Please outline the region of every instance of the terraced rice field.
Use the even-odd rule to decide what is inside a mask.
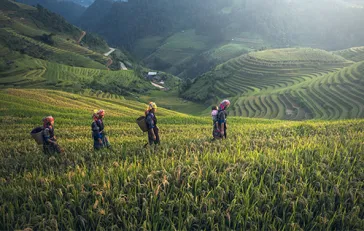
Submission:
[[[73,52],[80,55],[84,56],[89,57],[93,60],[97,61],[103,64],[106,64],[108,60],[108,58],[101,54],[81,46],[75,43],[73,42],[75,41],[67,41],[67,40],[60,37],[57,37],[53,40],[55,40],[55,46],[61,49],[68,51]]]
[[[306,50],[301,51],[302,57],[295,53],[293,53],[295,56],[293,56],[289,49],[286,55],[275,52],[277,50],[271,50],[252,53],[231,60],[216,69],[230,74],[227,77],[216,81],[218,86],[224,89],[228,89],[234,95],[250,94],[254,92],[270,91],[275,89],[279,89],[291,86],[310,80],[334,70],[336,68],[348,65],[348,61],[338,56],[331,56],[324,53],[326,55],[324,60],[321,52],[311,53],[311,60],[307,57]],[[260,57],[265,57],[265,59],[261,59]],[[301,58],[294,58],[296,56]]]
[[[234,103],[234,114],[250,117],[270,118],[296,120],[315,119],[337,119],[360,118],[364,118],[364,93],[364,62],[361,62],[328,74],[316,76],[310,80],[288,87],[284,87],[280,90],[272,91],[267,94],[261,93],[251,96],[241,97]]]
[[[102,82],[100,83],[106,84],[122,86],[126,88],[129,86],[132,87],[137,84],[141,84],[141,87],[145,85],[149,87],[148,83],[142,83],[139,77],[135,75],[133,71],[110,71],[97,69],[74,67],[50,62],[25,56],[21,56],[21,58],[17,57],[9,70],[0,72],[0,88],[18,87],[25,88],[57,88],[75,90],[77,91],[76,86],[82,87],[86,86],[90,86],[93,81]]]
[[[99,65],[98,68],[105,69],[104,67],[107,62],[107,58],[101,54],[88,49],[77,44],[73,34],[57,33],[53,33],[52,38],[54,42],[51,46],[42,42],[37,39],[45,34],[49,34],[52,32],[39,28],[35,22],[33,22],[31,18],[21,18],[11,12],[0,12],[0,23],[2,30],[2,36],[10,36],[10,38],[6,38],[12,42],[16,42],[16,39],[25,40],[28,45],[37,46],[48,51],[53,52],[60,55],[67,55],[71,59],[83,59],[88,58],[90,63],[91,59],[101,64],[93,64],[95,67]],[[71,33],[77,33],[76,29]],[[36,10],[33,7],[32,10]]]
[[[27,53],[26,49],[27,51],[31,47],[35,49],[43,52],[43,56],[50,60],[60,63],[69,64],[67,65],[73,64],[77,66],[81,66],[86,67],[100,69],[106,69],[105,65],[108,60],[100,54],[93,52],[60,38],[55,39],[57,46],[52,46],[36,40],[30,37],[25,36],[20,34],[16,31],[10,28],[1,28],[0,33],[3,37],[3,42],[7,46],[11,46],[12,43],[23,44],[21,49],[18,50]],[[33,54],[28,52],[30,56]]]
[[[295,120],[360,118],[364,117],[362,111],[363,103],[361,99],[364,88],[364,78],[363,63],[356,63],[347,60],[342,57],[325,51],[307,48],[308,49],[284,49],[272,50],[250,53],[231,60],[219,66],[205,77],[209,82],[204,82],[203,78],[196,82],[196,89],[192,88],[188,90],[186,94],[195,95],[204,94],[204,90],[208,88],[219,97],[232,99],[233,103],[231,114],[237,116],[260,118]]]
[[[268,65],[273,63],[286,64],[291,64],[295,65],[311,63],[326,63],[330,64],[339,63],[345,62],[346,60],[339,56],[333,55],[329,52],[322,50],[310,48],[288,48],[284,49],[267,50],[259,52],[250,53],[249,56],[258,60],[262,61],[266,61]]]
[[[364,225],[364,174],[364,121],[296,122],[238,118],[228,116],[228,140],[211,142],[211,118],[195,117],[159,108],[157,113],[162,144],[156,149],[143,147],[147,138],[136,125],[135,119],[144,113],[145,104],[127,100],[100,98],[57,91],[33,89],[8,89],[0,91],[0,120],[2,127],[0,138],[0,230],[218,230],[361,230]],[[64,154],[45,156],[29,135],[30,130],[41,124],[41,118],[52,114],[55,118],[55,132],[59,143],[65,150]],[[106,109],[105,127],[113,148],[97,152],[93,152],[90,125],[92,121],[91,114],[96,107]]]
[[[351,60],[357,62],[364,61],[364,46],[360,47],[355,47],[348,49],[337,51],[333,52],[334,54],[339,55],[349,60]]]

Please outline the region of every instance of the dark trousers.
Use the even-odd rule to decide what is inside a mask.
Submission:
[[[226,125],[225,123],[224,130],[224,137],[226,140],[227,136],[227,130]]]
[[[149,129],[148,132],[148,139],[149,145],[152,145],[153,143],[155,144],[159,144],[160,142],[159,134],[159,130],[158,127],[154,127],[153,129],[155,137],[156,135],[156,140],[153,139],[153,134]]]
[[[224,128],[224,136],[222,136],[220,131],[221,127],[221,124],[220,124],[216,126],[216,124],[214,124],[213,129],[213,137],[216,139],[220,139],[225,138],[226,140],[227,136],[227,133],[226,124],[223,125],[225,125]]]
[[[44,143],[43,146],[43,150],[44,154],[51,155],[57,153],[61,153],[61,149],[59,145],[56,143]]]
[[[102,139],[102,144],[100,144],[98,139],[94,139],[94,150],[99,150],[105,147],[109,147],[110,145],[110,144],[106,136],[102,136],[101,141]]]

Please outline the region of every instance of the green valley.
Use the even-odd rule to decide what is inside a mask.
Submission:
[[[54,2],[49,0],[31,0],[31,4],[44,3],[34,7],[11,0],[0,0],[0,230],[298,230],[362,230],[364,225],[364,55],[362,22],[364,9],[358,1],[324,0],[311,1],[251,0],[184,0],[126,1],[96,0],[89,8],[78,7],[74,2],[87,5],[93,1]],[[210,107],[225,99],[231,100],[214,112],[218,115],[214,118]],[[47,6],[67,15],[76,25],[71,25],[63,17],[48,10]],[[32,130],[37,130],[41,141],[35,142]],[[47,152],[49,148],[58,146],[57,153]],[[138,125],[147,127],[144,133]]]

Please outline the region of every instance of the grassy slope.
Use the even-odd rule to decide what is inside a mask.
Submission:
[[[103,99],[55,91],[9,89],[0,91],[0,119],[3,131],[0,136],[0,228],[7,230],[31,228],[35,229],[118,229],[129,230],[144,229],[151,230],[192,229],[207,230],[212,229],[253,230],[312,229],[360,230],[363,225],[363,186],[364,145],[363,120],[326,122],[294,122],[236,118],[229,118],[228,139],[222,142],[209,142],[211,131],[210,118],[193,117],[162,109],[157,110],[162,143],[156,152],[141,147],[147,139],[134,122],[135,118],[143,113],[145,105],[137,102],[115,99]],[[66,150],[64,154],[55,156],[45,156],[27,133],[34,127],[40,125],[42,117],[50,114],[55,117],[55,132],[61,145]],[[92,110],[100,107],[106,110],[105,125],[114,151],[107,150],[97,153],[93,153],[90,127]]]
[[[81,34],[80,30],[47,11],[8,1],[3,1],[8,5],[2,5],[0,15],[0,88],[16,87],[21,88],[42,88],[61,89],[73,92],[80,92],[90,88],[99,91],[128,96],[134,99],[154,88],[149,82],[139,77],[132,71],[106,71],[106,64],[109,59],[102,54],[81,46],[76,42]],[[169,93],[155,93],[164,95],[163,105],[175,109],[178,102],[175,90],[178,86],[179,79],[170,75],[163,79],[167,87],[174,90]],[[119,69],[119,61],[123,61],[127,65],[132,65],[128,62],[129,58],[118,49],[110,56],[114,61],[110,68]],[[194,108],[201,108],[198,104],[188,102],[185,106],[177,107],[178,111],[192,111],[189,107],[193,104]],[[82,43],[90,44],[100,43],[95,36],[87,37],[87,34]],[[40,40],[40,36],[52,34],[53,44],[47,44]],[[53,20],[55,26],[39,19]],[[152,97],[147,100],[161,99]],[[97,50],[101,49],[100,45]]]
[[[212,62],[216,65],[245,53],[265,47],[269,45],[262,40],[250,34],[243,33],[237,37],[231,38],[226,38],[226,41],[218,44],[212,41],[206,36],[196,35],[194,30],[188,30],[176,33],[167,38],[154,36],[141,39],[137,42],[132,51],[132,54],[136,56],[139,60],[142,60],[152,68],[160,67],[163,70],[185,78],[185,77],[192,78],[186,75],[187,70],[194,67],[196,57],[202,57],[207,61]]]
[[[151,101],[158,102],[158,105],[162,106],[162,107],[192,115],[200,115],[202,111],[206,109],[206,106],[189,101],[183,99],[179,97],[178,92],[175,90],[168,92],[156,90],[157,91],[150,91],[149,93],[142,96],[140,98],[142,101],[147,102]]]
[[[187,30],[185,31],[176,33],[164,40],[160,46],[156,47],[154,52],[142,60],[146,63],[151,64],[155,63],[155,58],[159,60],[167,67],[163,70],[169,72],[176,74],[174,68],[174,67],[179,65],[196,55],[207,49],[208,46],[212,44],[209,38],[205,36],[196,35],[194,30]],[[151,39],[147,39],[149,40],[144,40],[144,44],[145,43],[151,44]],[[148,47],[151,45],[145,45],[142,47]],[[141,53],[141,51],[137,51],[136,53]]]
[[[58,23],[59,23],[58,27],[54,28],[47,24],[43,25],[42,21],[38,21],[39,15],[45,16],[35,9],[22,4],[17,4],[16,6],[20,5],[15,12],[3,7],[0,14],[1,36],[1,45],[8,47],[13,50],[22,52],[36,58],[46,59],[54,62],[77,66],[101,69],[106,69],[107,58],[101,54],[88,49],[77,44],[78,37],[82,34],[80,30],[64,22],[59,19]],[[41,41],[40,38],[44,33],[48,35],[52,33],[55,35],[52,36],[53,44],[47,44]],[[48,19],[58,20],[57,16],[47,15]]]
[[[123,95],[134,92],[144,92],[152,88],[148,82],[140,79],[133,71],[111,71],[96,69],[69,66],[38,59],[30,57],[26,55],[22,55],[16,52],[10,51],[6,48],[3,48],[2,52],[7,55],[5,60],[10,60],[14,63],[6,64],[5,65],[0,73],[0,87],[3,88],[13,87],[30,88],[60,88],[65,90],[78,92],[85,88],[91,88]]]
[[[85,88],[91,88],[122,95],[140,93],[144,92],[152,88],[148,82],[140,78],[132,71],[107,71],[106,63],[109,59],[102,54],[91,50],[86,47],[89,43],[98,50],[102,50],[105,42],[92,35],[87,35],[82,43],[87,45],[81,46],[77,42],[81,34],[81,30],[69,24],[57,15],[51,13],[45,9],[32,7],[22,4],[4,0],[0,8],[0,88],[12,87],[31,88],[55,88],[70,91],[78,92]],[[45,34],[48,35],[52,34],[52,41],[47,43],[40,38]],[[118,57],[115,58],[116,65],[120,65],[117,61]]]

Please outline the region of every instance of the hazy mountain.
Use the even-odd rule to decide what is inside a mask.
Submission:
[[[233,36],[245,32],[253,32],[261,35],[266,39],[271,41],[278,46],[315,44],[318,48],[337,49],[360,45],[364,36],[363,32],[364,10],[360,8],[351,7],[343,5],[343,1],[331,1],[323,0],[319,1],[275,0],[271,1],[263,0],[236,0],[224,1],[220,0],[206,1],[202,0],[197,2],[189,0],[182,1],[172,0],[156,0],[152,2],[147,0],[136,0],[123,3],[118,2],[114,3],[110,0],[97,0],[89,7],[93,9],[85,11],[81,19],[81,25],[106,36],[108,40],[120,46],[130,47],[140,38],[157,35],[165,36],[180,30],[191,28],[196,29],[198,33],[213,37],[218,41],[222,41],[227,34]]]
[[[95,0],[69,0],[80,5],[87,7],[91,5],[94,1]]]
[[[248,49],[261,49],[267,46],[277,48],[282,47],[303,46],[334,50],[363,45],[364,35],[364,9],[360,7],[353,7],[353,1],[333,0],[310,0],[306,1],[300,0],[202,0],[198,1],[188,0],[181,1],[175,0],[135,0],[127,2],[114,2],[110,0],[96,0],[83,14],[80,21],[81,27],[100,34],[106,38],[112,45],[126,48],[151,68],[164,70],[183,77],[187,75],[194,77],[201,73],[197,70],[207,70],[219,62],[205,56],[201,56],[212,49],[233,41],[257,38],[265,42],[253,42],[245,43],[241,46],[244,52]],[[180,33],[187,30],[193,38]],[[200,66],[194,64],[203,62]],[[190,68],[196,69],[189,72]],[[258,48],[256,44],[262,44]]]
[[[87,7],[93,4],[95,0],[69,0],[67,1],[71,1],[83,6]],[[126,2],[129,0],[114,0],[112,1]]]
[[[76,1],[75,1],[53,0],[17,0],[15,1],[34,6],[38,4],[41,5],[51,11],[61,15],[68,21],[73,24],[77,24],[79,21],[80,16],[83,14],[86,9],[86,7],[76,3],[78,2]]]
[[[84,13],[80,18],[79,24],[83,29],[88,30],[90,29],[94,31],[101,32],[99,31],[103,29],[99,27],[100,22],[106,19],[105,15],[106,17],[111,12],[113,4],[113,0],[96,0],[92,5],[88,7]]]
[[[331,50],[336,50],[363,45],[364,35],[364,10],[360,5],[358,0],[269,0],[182,0],[133,0],[127,1],[97,0],[85,10],[78,10],[67,5],[72,3],[60,2],[56,1],[47,6],[51,0],[29,0],[33,1],[42,1],[46,8],[57,7],[53,11],[59,13],[84,30],[94,32],[101,35],[113,46],[121,47],[129,51],[150,68],[163,70],[179,76],[193,78],[207,71],[218,64],[249,51],[270,47],[275,48],[302,46]],[[224,49],[218,48],[230,43],[234,43],[226,48],[234,52],[234,56],[228,54],[224,57],[211,57],[216,49],[226,53]]]

